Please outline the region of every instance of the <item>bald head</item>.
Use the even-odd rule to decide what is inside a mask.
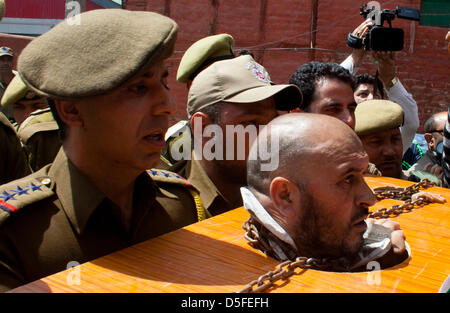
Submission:
[[[293,181],[302,181],[302,169],[309,164],[312,159],[334,159],[346,156],[357,155],[365,155],[363,147],[355,132],[347,125],[336,118],[321,114],[305,113],[292,113],[279,116],[270,122],[260,133],[257,140],[251,147],[247,170],[248,186],[268,196],[271,178],[279,176],[285,177]],[[278,167],[272,171],[261,171],[263,160],[257,156],[259,147],[266,145],[275,150],[278,144]],[[273,157],[275,151],[270,152]]]
[[[443,111],[443,112],[436,113],[431,116],[425,123],[424,126],[425,132],[430,133],[436,130],[440,130],[444,129],[446,121],[447,121],[447,111]]]

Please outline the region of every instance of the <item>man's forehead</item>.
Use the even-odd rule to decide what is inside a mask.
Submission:
[[[342,149],[342,147],[335,146],[335,148],[331,147],[326,151],[323,150],[319,152],[309,154],[309,157],[305,158],[304,161],[307,166],[304,170],[311,169],[309,173],[311,175],[319,177],[322,173],[330,178],[340,176],[352,172],[360,172],[366,170],[369,160],[367,153],[362,149],[355,146]]]
[[[37,98],[29,99],[23,98],[16,102],[17,103],[27,105],[31,105],[37,103],[43,103],[47,104],[46,99],[42,97]]]
[[[151,78],[155,76],[156,75],[160,75],[164,76],[168,75],[168,69],[167,65],[163,62],[158,62],[150,67],[144,71],[140,77]]]
[[[367,155],[361,143],[358,138],[350,138],[344,134],[340,135],[315,133],[317,134],[311,134],[316,139],[316,144],[310,147],[310,151],[309,155],[314,159],[315,159],[319,162],[324,162],[325,159],[329,160],[339,160],[340,162],[344,162],[348,160],[359,159],[367,156]]]
[[[339,85],[344,85],[348,86],[349,89],[352,89],[351,84],[344,81],[336,77],[322,76],[324,77],[319,78],[316,83],[316,89],[319,87],[325,88],[330,86],[338,84]]]
[[[385,130],[380,130],[380,131],[369,134],[367,134],[360,137],[362,138],[385,138],[397,135],[401,135],[400,129],[398,127],[394,128]]]
[[[340,99],[346,97],[350,102],[353,97],[353,91],[352,87],[348,84],[342,81],[335,78],[323,78],[320,83],[317,84],[315,90],[313,97],[313,101],[320,102],[328,102],[334,99]]]
[[[357,91],[367,90],[372,91],[373,89],[373,85],[368,83],[362,83],[357,86]]]
[[[261,109],[274,108],[275,108],[275,101],[273,97],[270,97],[263,100],[256,102],[249,103],[245,103],[225,102],[226,101],[220,102],[226,107],[240,110],[241,112],[256,113],[261,111]]]

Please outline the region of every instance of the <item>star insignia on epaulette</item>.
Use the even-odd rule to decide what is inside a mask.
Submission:
[[[28,194],[28,190],[30,189],[27,188],[23,189],[19,186],[17,186],[17,189],[12,189],[12,191],[16,192],[17,195]]]
[[[41,184],[35,185],[32,183],[31,184],[26,187],[28,187],[33,191],[38,190],[42,190],[40,189],[42,185]]]
[[[17,194],[13,193],[8,193],[5,191],[4,190],[3,194],[0,195],[0,199],[1,197],[5,202],[12,199],[15,200],[14,196]]]

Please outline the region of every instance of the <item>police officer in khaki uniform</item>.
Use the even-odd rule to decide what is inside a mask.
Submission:
[[[403,110],[399,104],[388,100],[369,100],[358,104],[355,113],[356,120],[355,131],[361,140],[366,151],[369,157],[369,161],[374,164],[381,173],[384,176],[407,180],[416,181],[427,178],[439,184],[439,179],[435,176],[429,173],[415,173],[418,175],[409,175],[401,168],[403,152],[402,139],[399,127],[402,126],[404,118]]]
[[[52,163],[58,152],[61,146],[61,141],[59,137],[59,128],[49,108],[35,111],[19,126],[18,134],[28,158],[28,162],[32,170],[36,171],[48,164]]]
[[[195,222],[202,217],[202,207],[195,205],[193,195],[198,195],[189,182],[174,173],[158,170],[147,170],[157,165],[168,125],[168,117],[175,110],[166,85],[167,70],[163,60],[172,54],[178,27],[174,21],[156,13],[109,9],[88,11],[80,15],[80,26],[62,22],[45,34],[32,41],[19,56],[18,71],[26,85],[35,92],[51,99],[50,106],[62,134],[62,147],[52,164],[29,176],[0,187],[0,289],[4,291],[65,269],[73,261],[82,263]]]
[[[8,86],[2,98],[1,103],[2,107],[13,107],[13,115],[17,125],[17,131],[32,170],[35,171],[52,162],[61,146],[61,142],[58,133],[59,128],[48,107],[46,99],[31,91],[25,84],[16,71],[16,76]]]
[[[3,108],[12,108],[12,112],[14,119],[17,124],[17,129],[23,122],[27,118],[31,115],[31,113],[37,110],[49,108],[47,102],[45,98],[28,89],[16,71],[13,71],[15,76],[10,83],[6,89],[1,99],[1,104]]]
[[[13,58],[14,54],[12,49],[8,47],[2,46],[0,49],[0,97],[2,97],[7,87],[12,80],[14,76],[12,68],[13,66]],[[12,107],[0,107],[2,113],[4,113],[9,119],[13,119],[12,111]]]
[[[234,38],[228,34],[219,34],[205,37],[197,41],[188,48],[181,59],[177,72],[177,81],[186,85],[188,91],[195,76],[207,67],[216,61],[230,59],[235,57],[233,50],[234,44]],[[166,142],[166,146],[161,153],[161,161],[160,168],[168,168],[177,162],[171,157],[171,148],[173,144],[181,145],[182,141],[184,145],[189,145],[191,141],[191,134],[188,121],[182,120],[169,128],[165,136]]]
[[[233,41],[229,41],[229,36],[224,35],[210,40],[201,41],[199,46],[204,45],[204,49],[198,46],[187,51],[183,58],[191,62],[181,62],[177,77],[187,83],[190,76],[192,80],[189,90],[187,109],[192,139],[188,145],[181,143],[174,142],[170,155],[174,158],[174,153],[179,147],[187,158],[179,159],[169,169],[185,177],[199,190],[202,201],[208,213],[214,216],[243,205],[239,193],[239,187],[246,184],[246,156],[239,160],[225,143],[233,136],[226,133],[226,127],[241,125],[245,127],[251,124],[257,127],[265,125],[273,118],[279,114],[278,110],[287,111],[296,107],[300,104],[302,98],[300,90],[295,85],[273,85],[268,72],[249,55],[221,59],[211,63],[199,72],[197,68],[198,64],[205,64],[210,56],[202,51],[212,51],[211,45],[219,47],[217,55],[221,58],[227,54]],[[222,159],[218,158],[212,159],[202,154],[202,150],[212,138],[205,136],[196,137],[193,131],[197,127],[203,132],[209,126],[220,126],[223,136],[224,147],[216,147],[223,150]],[[247,154],[249,142],[247,141],[243,146],[235,145],[232,149],[244,149]],[[200,149],[195,148],[196,140],[199,144]],[[234,156],[230,159],[226,156],[230,153]]]
[[[4,114],[0,112],[0,140],[2,147],[0,155],[0,184],[4,184],[11,181],[25,176],[31,173],[30,167],[28,165],[26,156],[22,148],[20,141],[12,124]]]

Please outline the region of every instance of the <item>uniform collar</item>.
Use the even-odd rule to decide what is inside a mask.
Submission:
[[[203,202],[205,208],[208,209],[216,198],[219,197],[223,198],[226,201],[225,199],[217,188],[206,173],[199,161],[195,159],[193,152],[192,157],[190,164],[190,168],[186,177],[192,185],[200,191],[200,196]]]
[[[273,218],[262,205],[252,192],[246,187],[241,187],[240,190],[243,202],[245,208],[251,215],[254,218],[280,240],[287,244],[295,251],[297,250],[295,242],[292,238]]]
[[[69,160],[62,147],[61,147],[49,171],[49,176],[54,179],[56,187],[55,191],[62,205],[62,207],[76,231],[80,234],[83,232],[90,217],[95,210],[106,197],[92,182],[87,176],[83,173]]]

